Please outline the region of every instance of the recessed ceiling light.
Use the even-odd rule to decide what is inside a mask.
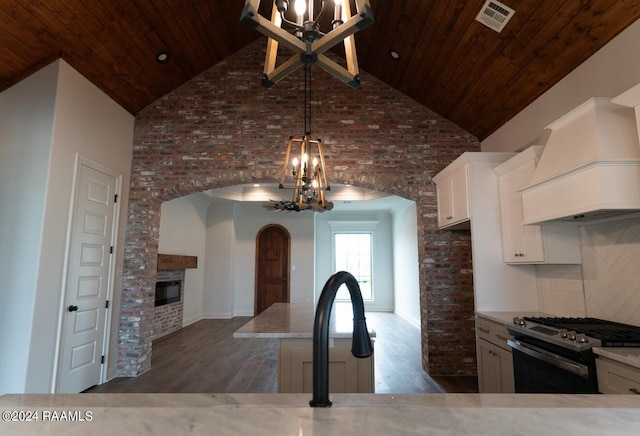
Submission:
[[[401,58],[400,53],[393,49],[392,48],[389,52],[389,56],[392,60],[396,61],[400,61]]]
[[[160,52],[156,57],[157,62],[163,64],[168,62],[170,57],[169,53],[167,52]]]
[[[257,188],[260,187],[260,184],[256,184],[258,183],[254,184],[253,183],[253,187]]]

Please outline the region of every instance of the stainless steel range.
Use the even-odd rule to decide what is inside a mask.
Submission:
[[[525,317],[514,319],[512,324],[507,325],[507,329],[514,338],[507,341],[513,350],[515,384],[516,392],[549,393],[598,393],[594,353],[591,348],[598,346],[607,347],[640,347],[640,327],[632,326],[594,318]]]

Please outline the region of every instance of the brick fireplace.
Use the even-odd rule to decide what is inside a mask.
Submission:
[[[154,327],[153,312],[161,202],[206,190],[243,183],[275,182],[280,175],[286,138],[301,126],[302,72],[298,71],[268,90],[259,86],[266,41],[260,39],[140,111],[136,117],[120,317],[118,373],[123,376],[135,376],[149,369]],[[332,183],[347,184],[382,191],[413,200],[417,204],[423,367],[432,375],[470,375],[476,373],[470,238],[468,233],[437,230],[435,186],[431,178],[464,151],[480,151],[477,138],[363,71],[361,89],[353,90],[318,69],[313,69],[313,131],[323,140]]]
[[[159,338],[179,329],[182,328],[183,316],[184,287],[185,273],[185,269],[178,269],[174,270],[158,270],[156,277],[156,282],[175,281],[179,281],[180,285],[180,300],[169,304],[154,306],[153,311],[153,331],[152,340]]]

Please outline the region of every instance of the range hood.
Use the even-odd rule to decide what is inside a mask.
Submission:
[[[551,132],[529,185],[521,190],[523,207],[524,224],[535,224],[553,221],[575,222],[580,224],[640,211],[640,146],[634,109],[612,102],[612,98],[592,98],[547,127]]]

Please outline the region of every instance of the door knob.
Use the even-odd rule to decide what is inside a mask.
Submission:
[[[78,310],[78,306],[72,305],[71,304],[68,308],[69,313],[70,312],[73,312]]]

